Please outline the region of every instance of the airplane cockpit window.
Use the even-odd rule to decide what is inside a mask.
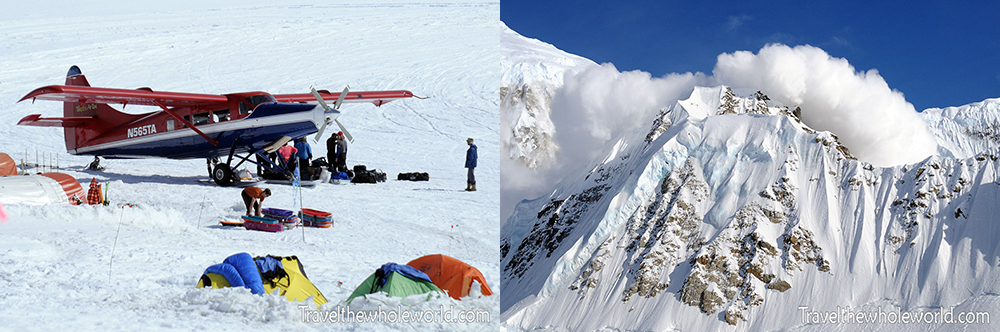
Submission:
[[[259,104],[267,102],[276,102],[272,95],[266,94],[262,94],[260,95],[254,95],[246,98],[246,101],[250,103],[251,108],[255,108]]]
[[[209,117],[209,113],[205,113],[193,114],[194,121],[192,124],[197,126],[198,125],[206,124],[210,122]]]
[[[221,109],[223,110],[219,110],[213,111],[213,115],[215,119],[216,122],[221,122],[230,120],[230,110],[228,109]]]
[[[239,105],[240,114],[246,114],[250,112],[250,109],[245,102],[240,102]]]

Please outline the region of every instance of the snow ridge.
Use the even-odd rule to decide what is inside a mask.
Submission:
[[[500,90],[502,115],[502,138],[504,150],[509,151],[508,158],[533,169],[538,167],[554,159],[558,148],[551,141],[555,130],[549,115],[549,107],[556,90],[562,87],[564,74],[582,67],[598,65],[590,60],[558,50],[550,44],[521,36],[504,25],[501,34],[501,85]]]
[[[781,329],[804,326],[796,309],[803,304],[814,310],[835,310],[837,306],[860,308],[886,304],[906,309],[944,307],[979,301],[997,294],[1000,269],[999,231],[990,226],[994,207],[988,201],[999,193],[997,156],[986,151],[995,144],[990,129],[998,114],[995,101],[923,114],[947,156],[933,156],[916,164],[882,168],[857,160],[830,132],[816,131],[799,122],[800,110],[774,104],[762,93],[722,87],[696,88],[691,96],[660,112],[650,123],[650,132],[620,138],[613,151],[581,181],[564,183],[549,195],[519,204],[504,226],[502,244],[501,314],[508,327],[565,330],[621,329],[742,330]],[[967,114],[981,111],[979,123]],[[965,144],[967,136],[980,138],[972,144]]]

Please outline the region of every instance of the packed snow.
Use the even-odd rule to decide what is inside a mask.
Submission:
[[[129,2],[108,1],[97,3],[22,3],[5,12],[0,29],[0,150],[20,162],[55,164],[87,187],[92,177],[109,186],[110,206],[4,205],[10,219],[0,225],[0,330],[371,330],[499,330],[499,297],[474,294],[460,301],[445,297],[425,302],[417,298],[390,298],[380,295],[353,301],[350,310],[479,311],[489,313],[490,323],[409,322],[380,323],[315,323],[302,320],[306,310],[278,295],[252,295],[248,289],[195,289],[203,270],[233,254],[297,256],[311,280],[331,302],[318,309],[337,310],[354,288],[385,262],[405,263],[427,254],[451,255],[480,269],[495,292],[499,292],[499,197],[498,66],[499,2],[360,2],[319,5],[277,4],[271,1],[232,2],[188,1],[181,5],[142,7]],[[93,86],[218,94],[245,91],[304,93],[312,86],[337,91],[348,85],[354,90],[408,90],[430,99],[398,100],[380,107],[369,104],[345,104],[340,119],[356,138],[348,153],[348,165],[362,164],[388,173],[389,181],[376,184],[324,184],[303,188],[299,197],[289,185],[261,184],[275,192],[263,206],[292,209],[301,196],[301,206],[332,212],[336,224],[330,229],[308,228],[271,233],[219,226],[219,220],[237,220],[244,210],[239,187],[220,187],[210,182],[204,160],[104,160],[105,172],[84,170],[93,157],[66,155],[62,129],[15,125],[25,115],[62,116],[62,104],[57,102],[15,102],[34,88],[63,82],[68,68],[77,64]],[[469,136],[479,146],[478,192],[465,192],[464,161]],[[429,172],[429,182],[395,181],[400,172]],[[314,157],[325,156],[327,132],[317,145],[310,136]],[[150,108],[127,106],[125,112],[149,112]]]
[[[554,92],[549,104],[533,105],[533,116],[552,113],[551,149],[592,152],[590,157],[554,155],[531,170],[513,174],[503,169],[504,181],[538,178],[536,188],[504,193],[501,253],[503,267],[501,305],[503,325],[511,330],[704,331],[717,330],[996,330],[1000,288],[1000,232],[994,224],[1000,182],[998,100],[915,113],[898,92],[892,92],[875,72],[860,73],[817,49],[788,48],[735,55],[769,57],[770,51],[813,54],[805,68],[779,80],[728,85],[693,86],[685,93],[653,87],[659,79],[635,72],[617,73],[611,64],[564,67],[561,81],[534,81],[532,92],[546,86]],[[898,149],[896,143],[866,138],[872,127],[850,128],[854,133],[817,128],[807,117],[833,120],[856,117],[868,108],[896,107],[884,115],[923,145],[874,162],[853,154],[860,138],[868,147]],[[508,54],[501,60],[545,63],[574,56],[551,51],[544,43],[506,33],[504,52],[536,52],[539,56]],[[560,94],[582,100],[563,111],[580,111],[579,117],[599,119],[610,128],[589,128],[592,139],[561,140],[561,121],[582,124],[587,119],[556,118]],[[824,108],[785,96],[769,99],[769,90],[781,93],[781,81],[802,80],[814,100],[848,108]],[[831,324],[829,313],[867,314],[880,311],[896,313],[892,321]],[[844,91],[830,91],[808,83],[817,67],[839,72]],[[526,101],[536,97],[525,92],[500,110],[526,117]],[[971,325],[941,320],[967,313],[991,315]],[[504,146],[523,144],[520,135],[537,132],[538,128],[518,128]],[[902,323],[902,312],[909,317],[939,314],[933,323]],[[503,69],[534,70],[540,66],[504,64]],[[749,66],[758,75],[772,75],[767,65]],[[603,102],[594,95],[614,98],[620,94],[627,103]],[[618,113],[642,119],[611,119],[604,116]],[[606,87],[564,91],[572,85]],[[712,76],[705,83],[737,80]],[[636,97],[637,91],[664,95]],[[645,83],[637,84],[621,79],[630,76]],[[538,73],[523,73],[521,77],[544,77]],[[580,77],[598,82],[571,82]],[[664,98],[659,104],[643,98]],[[627,93],[616,86],[634,87]]]

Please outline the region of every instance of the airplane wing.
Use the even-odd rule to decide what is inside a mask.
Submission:
[[[228,102],[228,97],[221,95],[153,91],[147,88],[142,88],[133,90],[127,89],[106,88],[83,86],[51,85],[35,89],[19,100],[36,99],[68,102],[93,103],[122,104],[157,106],[189,106],[208,105]]]
[[[405,98],[416,97],[412,92],[405,90],[394,90],[390,91],[350,91],[345,97],[343,102],[370,102],[378,106],[380,106],[393,100]],[[304,103],[311,102],[315,103],[317,99],[312,93],[303,93],[301,94],[288,94],[272,95],[279,102],[300,102]],[[324,90],[317,91],[323,100],[336,101],[340,96],[341,92],[332,92]]]
[[[39,114],[32,114],[21,119],[17,125],[43,126],[44,127],[76,127],[83,126],[95,121],[95,117],[90,116],[76,117],[55,117],[41,118]]]

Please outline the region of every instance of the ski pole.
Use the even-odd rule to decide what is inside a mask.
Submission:
[[[120,215],[120,219],[116,235],[109,262],[109,284],[111,283],[112,279],[113,258],[119,236],[123,218],[124,210],[125,206],[122,206],[122,211]]]

